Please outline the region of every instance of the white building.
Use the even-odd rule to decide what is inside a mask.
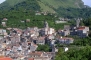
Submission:
[[[65,37],[61,37],[59,38],[58,39],[59,43],[62,44],[69,44],[73,43],[74,39],[72,38]]]

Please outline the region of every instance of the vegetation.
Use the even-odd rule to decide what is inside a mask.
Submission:
[[[18,10],[22,11],[20,10],[25,11],[29,10],[30,12],[30,10],[33,11],[42,11],[52,13],[54,13],[62,17],[71,18],[77,18],[81,17],[82,18],[86,18],[91,17],[91,8],[87,8],[89,7],[85,8],[85,7],[81,0],[74,0],[76,1],[72,0],[68,1],[70,0],[49,0],[51,1],[47,0],[11,0],[13,1],[9,0],[6,0],[5,2],[0,5],[0,9],[1,11],[5,11],[9,10],[10,13],[12,10],[16,10],[20,11]]]
[[[49,24],[49,26],[55,28],[57,30],[61,28],[61,29],[63,28],[64,24],[55,24],[55,20],[59,19],[57,18],[59,17],[55,17],[54,18],[55,14],[51,15],[50,13],[47,15],[35,15],[35,11],[47,11],[52,13],[55,12],[57,13],[57,15],[61,16],[61,17],[73,19],[74,20],[70,21],[67,23],[65,25],[67,24],[68,25],[75,25],[74,19],[72,18],[82,18],[86,19],[82,21],[81,25],[89,26],[91,30],[91,27],[91,18],[88,17],[91,17],[91,8],[83,8],[84,6],[82,2],[80,1],[82,0],[68,0],[70,1],[66,0],[11,0],[13,1],[9,0],[6,0],[5,2],[0,5],[0,22],[1,24],[3,20],[3,18],[7,18],[9,20],[5,21],[7,26],[5,28],[10,27],[15,27],[25,29],[23,28],[29,27],[33,27],[37,26],[37,27],[41,28],[45,25],[44,24],[45,19]],[[69,45],[68,44],[69,50],[70,51],[64,52],[64,51],[63,47],[67,45],[62,45],[58,46],[59,48],[59,52],[58,52],[56,57],[55,60],[90,60],[91,56],[90,57],[91,51],[91,46],[90,48],[91,42],[91,31],[90,32],[89,37],[81,39],[77,37],[73,37],[75,40],[73,44]],[[50,47],[47,45],[39,45],[37,49],[39,51],[46,51],[44,52],[50,51]],[[30,22],[27,22],[26,19],[30,19]],[[3,28],[2,25],[0,24],[0,28]],[[84,18],[89,18],[87,19]],[[75,4],[76,2],[76,6]],[[13,4],[10,4],[11,3]]]
[[[83,19],[83,24],[84,22],[85,26],[89,26],[91,30],[91,18],[89,18],[84,20]]]
[[[51,7],[55,8],[64,7],[65,8],[70,7],[77,8],[82,7],[80,8],[84,7],[84,5],[82,1],[80,0],[74,0],[76,1],[70,0],[71,1],[67,0],[49,0],[51,1],[47,0],[31,0],[31,1],[35,1],[40,2],[52,9]],[[4,6],[10,6],[11,7],[18,4],[19,3],[26,1],[30,1],[29,0],[6,0],[5,2],[1,4],[1,8],[2,6],[6,7]],[[40,5],[41,7],[43,6],[41,5]],[[46,8],[45,6],[44,8]],[[43,8],[43,10],[44,10],[44,9]]]
[[[90,18],[83,20],[83,22],[85,26],[89,26],[90,30],[89,33],[89,37],[91,37],[91,18]]]
[[[89,33],[89,37],[84,38],[80,38],[77,36],[72,37],[74,36],[69,36],[74,38],[74,43],[70,45],[61,45],[57,45],[58,48],[59,46],[59,50],[55,58],[55,60],[90,60],[91,58],[90,53],[91,55],[91,32]],[[89,26],[90,28],[91,29],[90,25],[91,27],[91,18],[88,18],[88,19],[81,21],[83,25],[84,23],[85,26]],[[65,52],[64,49],[65,46],[66,46],[70,49],[69,50]],[[70,22],[75,23],[73,21]]]
[[[56,10],[56,11],[61,14],[58,15],[65,17],[66,18],[81,18],[79,17],[83,18],[87,18],[91,17],[91,8],[81,8],[83,9],[75,8],[63,8],[61,7]]]
[[[11,6],[13,6],[26,0],[7,0],[4,2],[6,2]]]
[[[0,12],[0,20],[1,18],[0,22],[4,21],[3,20],[3,18],[7,18],[9,20],[5,21],[7,26],[6,28],[9,27],[16,27],[24,29],[24,28],[29,27],[33,27],[38,26],[36,27],[43,28],[44,26],[44,20],[46,20],[49,24],[49,26],[55,28],[57,30],[61,28],[62,29],[64,25],[64,24],[59,23],[61,24],[55,24],[55,20],[59,19],[56,17],[53,16],[55,15],[49,15],[51,14],[45,15],[35,15],[35,12],[33,11],[22,11],[10,10],[12,11],[7,12],[9,11]],[[30,19],[30,22],[26,22],[26,19]],[[2,27],[2,25],[0,25],[1,29]],[[70,23],[65,23],[68,24]],[[23,21],[23,22],[22,23],[22,21]]]
[[[50,51],[50,47],[47,45],[38,45],[37,51],[42,51],[49,52]]]
[[[74,48],[69,49],[69,51],[65,52],[64,53],[63,49],[59,48],[59,52],[58,52],[56,57],[55,60],[90,60],[91,58],[91,54],[90,56],[91,52],[91,46],[84,46],[86,47]]]
[[[13,6],[24,1],[26,0],[6,0],[6,1],[0,4],[0,10],[4,10],[7,9],[7,10],[11,8],[11,7],[15,7]]]
[[[80,8],[84,7],[84,5],[81,0],[74,0],[76,1],[70,0],[71,1],[67,0],[49,0],[51,1],[47,0],[39,0],[42,2],[47,5],[57,9],[57,8],[61,7],[68,8],[68,7],[77,8],[82,7]],[[77,6],[77,4],[78,4],[78,5]]]

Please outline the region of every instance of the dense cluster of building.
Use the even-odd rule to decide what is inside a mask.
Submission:
[[[28,28],[24,30],[16,28],[8,28],[6,29],[10,32],[8,34],[5,29],[0,29],[0,56],[3,56],[12,58],[14,60],[29,60],[27,59],[32,60],[53,60],[54,56],[55,56],[55,52],[57,52],[57,51],[55,47],[55,42],[58,41],[59,41],[60,44],[68,44],[73,43],[74,39],[72,38],[66,37],[62,37],[62,36],[73,35],[77,35],[81,37],[85,37],[88,36],[89,27],[82,26],[80,27],[75,27],[77,28],[74,27],[72,28],[69,26],[68,25],[64,26],[64,30],[60,30],[56,31],[54,30],[56,29],[52,28],[49,27],[47,22],[45,20],[44,28],[33,27],[33,28],[28,27]],[[37,51],[38,45],[46,45],[44,44],[49,44],[51,46],[52,52]],[[56,36],[58,35],[56,34],[61,34],[61,36]]]
[[[56,33],[54,29],[53,28],[49,28],[47,21],[46,23],[45,21],[45,25],[44,28],[39,28],[35,27],[31,28],[28,27],[28,28],[24,30],[16,28],[8,28],[6,29],[10,32],[8,34],[5,29],[0,29],[0,56],[3,56],[12,58],[14,60],[27,60],[33,58],[35,60],[39,60],[37,59],[42,60],[51,60],[53,58],[54,54],[54,52],[50,52],[36,51],[36,50],[38,46],[38,44],[43,45],[44,45],[48,42],[51,43],[51,42],[54,38],[56,34],[54,33]]]
[[[58,32],[61,36],[66,36],[70,35],[73,36],[77,36],[81,38],[84,38],[88,36],[89,34],[89,27],[85,26],[80,26],[79,23],[80,25],[80,20],[78,20],[80,19],[76,20],[76,26],[74,26],[64,25],[64,29],[63,30],[59,29]]]

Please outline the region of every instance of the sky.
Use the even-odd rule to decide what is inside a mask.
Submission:
[[[85,5],[87,5],[91,7],[91,0],[81,0],[83,1]],[[0,3],[4,2],[6,0],[0,0]]]
[[[0,3],[4,2],[6,0],[0,0]]]
[[[90,6],[91,8],[91,0],[83,0],[84,4]]]

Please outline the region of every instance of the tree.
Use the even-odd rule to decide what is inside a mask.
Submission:
[[[77,47],[78,48],[75,47],[74,49],[70,49],[70,50],[66,52],[60,53],[59,52],[61,52],[60,48],[58,53],[56,57],[55,56],[55,60],[58,60],[56,59],[61,60],[90,60],[91,58],[91,46],[87,45],[88,46],[84,46],[79,48]]]
[[[50,48],[48,45],[38,45],[37,51],[42,51],[49,52]]]

